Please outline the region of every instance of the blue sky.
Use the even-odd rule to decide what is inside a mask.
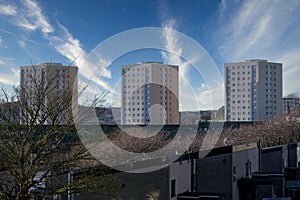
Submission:
[[[98,61],[105,66],[95,70],[92,66],[84,65],[87,57],[99,44],[113,36],[128,30],[146,27],[153,27],[166,28],[178,31],[193,39],[202,45],[217,67],[223,77],[223,63],[228,62],[242,61],[248,59],[258,58],[283,63],[283,81],[284,95],[300,92],[299,82],[300,62],[300,1],[268,0],[263,1],[257,0],[227,0],[151,1],[126,0],[118,1],[91,0],[81,1],[53,0],[49,1],[29,0],[16,1],[0,0],[0,83],[3,88],[19,84],[19,66],[35,64],[46,62],[58,62],[68,65],[72,62],[79,67],[80,83],[85,84],[91,76],[95,76],[95,71],[102,75],[94,85],[98,91],[110,89],[114,100],[113,105],[117,105],[120,99],[117,83],[120,77],[120,64],[132,64],[143,61],[154,60],[179,65],[182,78],[180,82],[181,110],[207,109],[220,107],[223,103],[223,88],[219,81],[214,85],[204,85],[207,83],[201,75],[196,75],[195,70],[180,58],[184,45],[178,40],[177,35],[167,31],[162,34],[164,41],[165,49],[179,53],[175,56],[160,50],[147,49],[131,52],[115,60],[107,58]],[[187,92],[185,81],[192,88],[195,98]],[[211,96],[215,96],[213,105]]]

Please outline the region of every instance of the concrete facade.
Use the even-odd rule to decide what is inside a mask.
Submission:
[[[177,199],[177,195],[192,190],[191,186],[192,176],[192,170],[191,172],[192,163],[194,162],[185,160],[180,162],[175,162],[171,164],[170,169],[170,181],[169,185],[170,197],[171,200],[175,200]],[[172,186],[172,180],[174,185],[175,182],[175,186],[173,189]],[[173,192],[173,196],[172,194]]]
[[[191,160],[185,160],[175,162],[170,165],[158,170],[150,172],[144,173],[138,173],[116,172],[115,174],[124,184],[124,188],[117,192],[116,193],[117,198],[107,196],[94,193],[80,193],[71,195],[70,199],[73,200],[103,200],[114,199],[135,200],[147,199],[151,200],[164,199],[176,200],[178,194],[185,192],[190,191],[191,179]],[[155,163],[148,160],[149,161],[145,161],[150,165]],[[172,188],[172,184],[175,186]],[[135,164],[131,165],[134,166]]]
[[[245,62],[229,63],[224,63],[225,101],[225,118],[229,121],[270,121],[282,114],[282,64],[280,63],[269,62],[266,60],[246,60]]]
[[[121,66],[122,82],[122,90],[121,94],[122,98],[121,103],[121,123],[128,125],[138,124],[142,125],[157,124],[179,124],[179,113],[178,90],[178,66],[170,65],[166,65],[162,63],[154,62],[147,62],[133,65]]]
[[[218,149],[213,149],[212,152],[205,157],[197,160],[197,192],[202,193],[213,193],[224,194],[224,200],[239,199],[239,192],[237,182],[240,179],[246,177],[251,177],[252,173],[258,171],[258,149],[254,143],[249,145],[244,145],[223,147]]]

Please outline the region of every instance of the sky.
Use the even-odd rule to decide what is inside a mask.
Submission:
[[[123,0],[119,1],[113,0],[87,0],[83,1],[77,0],[22,0],[18,1],[0,0],[0,84],[2,88],[8,88],[19,84],[19,67],[48,62],[62,63],[66,65],[76,65],[79,69],[79,86],[92,83],[88,91],[91,94],[103,91],[109,91],[108,99],[112,106],[120,106],[120,66],[146,61],[157,61],[179,66],[180,82],[179,98],[180,102],[180,110],[195,110],[216,109],[224,105],[223,72],[224,63],[243,61],[249,59],[266,59],[270,61],[283,63],[283,96],[293,93],[300,93],[299,81],[300,69],[300,0],[286,0],[193,0],[183,1],[175,0],[169,1]],[[145,29],[149,32],[149,27],[160,29],[161,49],[141,48],[113,57],[106,52],[114,54],[124,47],[152,37],[146,33],[134,35],[136,29],[140,33]],[[202,46],[202,51],[194,51],[185,41],[192,41]],[[200,70],[192,63],[195,57],[204,59]],[[117,43],[122,34],[126,36],[124,43]],[[192,55],[188,58],[184,56],[187,51]]]

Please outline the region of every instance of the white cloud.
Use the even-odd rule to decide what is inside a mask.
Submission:
[[[45,34],[50,33],[54,31],[54,29],[51,25],[47,20],[47,18],[43,14],[41,9],[37,3],[38,2],[36,2],[32,0],[24,0],[22,2],[24,6],[24,7],[20,13],[20,14],[17,21],[18,25],[26,29],[30,30],[34,30],[39,29]]]
[[[282,1],[264,1],[254,0],[252,1],[241,1],[239,7],[227,6],[228,8],[219,13],[220,22],[216,27],[220,27],[216,33],[216,39],[220,45],[219,51],[222,57],[226,60],[234,61],[246,59],[250,57],[257,57],[261,56],[265,57],[269,57],[278,51],[277,46],[281,46],[284,40],[292,39],[287,37],[288,32],[293,26],[295,22],[297,26],[299,25],[298,20],[299,18],[297,12],[299,8],[297,1],[288,1],[290,2]]]
[[[112,63],[108,60],[102,58],[98,58],[97,60],[92,63],[87,60],[87,54],[82,47],[81,43],[78,39],[73,37],[73,36],[65,26],[59,24],[57,29],[55,32],[52,25],[48,22],[46,17],[42,14],[42,10],[35,1],[27,0],[23,3],[26,7],[31,9],[32,14],[27,13],[27,19],[31,19],[31,22],[27,21],[23,21],[23,26],[27,26],[27,28],[38,28],[44,33],[44,38],[48,40],[51,46],[59,53],[64,56],[72,63],[79,67],[79,73],[88,79],[100,86],[104,89],[112,92],[116,92],[104,81],[99,78],[101,74],[103,77],[110,78],[111,76],[110,71],[106,68]]]
[[[108,83],[100,79],[100,75],[107,78],[111,78],[111,74],[107,67],[111,64],[110,60],[107,60],[100,57],[95,60],[87,60],[87,55],[82,46],[79,40],[73,37],[66,27],[59,25],[60,34],[50,35],[45,36],[49,41],[50,45],[54,47],[57,52],[66,57],[69,61],[73,63],[79,67],[79,73],[89,80],[95,83],[100,86],[104,89],[114,93],[116,92],[110,87]]]
[[[19,70],[12,67],[12,61],[14,61],[14,59],[10,58],[5,58],[1,59],[0,57],[0,69],[1,67],[0,76],[0,83],[2,83],[8,85],[14,85],[18,84],[19,80]]]
[[[176,23],[175,19],[171,19],[166,21],[162,24],[162,28],[164,28],[163,33],[163,44],[166,51],[161,51],[162,58],[165,64],[178,65],[179,75],[179,94],[180,110],[186,110],[197,109],[197,99],[196,95],[193,90],[193,89],[189,83],[188,78],[189,74],[188,73],[188,63],[181,58],[182,54],[182,48],[180,42],[178,37],[177,39],[177,34],[174,33],[174,28],[175,30]]]
[[[44,35],[44,38],[48,40],[51,46],[59,53],[64,56],[72,63],[73,63],[79,67],[79,73],[83,75],[85,78],[89,79],[94,82],[100,86],[104,89],[114,92],[105,81],[99,79],[100,75],[107,78],[111,77],[110,71],[106,68],[112,63],[108,60],[101,58],[92,63],[86,60],[87,54],[82,47],[82,45],[78,39],[73,37],[73,35],[69,32],[67,28],[60,24],[58,24],[57,30],[54,30],[53,26],[48,22],[46,17],[39,6],[35,1],[31,0],[24,1],[24,5],[28,10],[25,14],[24,19],[18,24],[21,26],[30,30],[40,29]]]
[[[44,34],[50,33],[54,31],[54,29],[47,20],[41,9],[37,3],[38,2],[36,2],[32,0],[23,0],[22,2],[21,0],[22,6],[18,7],[18,8],[12,5],[0,5],[0,14],[8,15],[10,16],[9,21],[10,19],[11,23],[20,27],[23,29],[31,31],[37,30],[41,30]]]
[[[219,5],[219,10],[218,10],[220,14],[220,15],[224,15],[223,14],[227,9],[228,5],[227,0],[221,0],[221,3]]]
[[[26,45],[25,41],[21,40],[20,40],[17,42],[20,47],[24,49]]]
[[[106,68],[110,65],[111,61],[108,59],[101,58],[100,56],[91,62],[87,60],[87,54],[84,50],[80,41],[71,34],[66,27],[58,23],[58,26],[56,30],[54,28],[43,13],[41,8],[36,1],[32,0],[23,0],[22,3],[23,7],[19,8],[18,9],[10,5],[5,6],[8,7],[0,11],[15,8],[14,15],[8,20],[13,24],[23,29],[31,31],[40,30],[42,33],[44,38],[49,41],[49,44],[59,53],[64,56],[72,63],[79,67],[79,73],[89,80],[93,82],[104,89],[117,94],[104,80],[100,80],[100,76],[107,78],[111,78],[111,72]],[[18,45],[23,48],[27,45],[24,40],[18,40]],[[5,81],[4,79],[1,80]]]
[[[228,1],[225,10],[223,0],[220,4],[219,15],[219,22],[215,27],[219,27],[215,34],[215,39],[219,46],[218,51],[224,62],[233,62],[242,61],[246,59],[259,58],[267,59],[270,61],[283,62],[283,84],[284,94],[286,94],[300,91],[300,85],[298,83],[300,71],[300,62],[299,58],[300,48],[300,39],[299,35],[300,27],[299,18],[300,2],[296,0],[286,1],[282,0],[274,1],[266,1],[254,0],[252,1],[239,1],[237,6],[232,5],[237,2]]]
[[[292,14],[297,6],[293,8],[293,1],[288,2],[284,1],[262,1],[254,0],[252,1],[241,1],[239,7],[240,8],[228,8],[220,13],[220,24],[216,25],[220,27],[216,34],[217,40],[219,40],[219,44],[222,48],[219,49],[222,56],[227,60],[236,60],[245,59],[245,57],[262,55],[263,56],[267,55],[270,47],[275,43],[278,43],[280,38],[283,37],[290,25],[296,21]],[[227,23],[224,23],[225,19]]]
[[[176,23],[175,19],[172,19],[167,21],[161,26],[165,29],[163,31],[164,42],[164,46],[166,50],[161,52],[162,56],[163,59],[166,64],[171,64],[178,65],[179,67],[179,75],[180,83],[184,85],[188,84],[187,80],[188,78],[188,66],[187,68],[188,63],[183,61],[181,57],[182,55],[182,48],[180,43],[173,31],[176,27],[175,28]],[[176,54],[173,53],[176,52]]]
[[[18,70],[14,70],[13,67],[11,70],[6,73],[4,72],[0,72],[0,82],[8,85],[14,85],[18,84],[19,80],[19,75]],[[0,62],[0,65],[7,64],[5,62],[2,64]]]
[[[300,56],[300,48],[292,50],[291,51],[287,53],[282,55],[279,59],[283,64],[283,96],[285,96],[289,94],[297,92],[300,93],[300,85],[296,83],[299,83],[300,65],[299,54]]]
[[[179,66],[179,92],[180,110],[195,110],[214,109],[220,107],[223,103],[223,83],[215,75],[218,73],[217,68],[213,63],[205,50],[194,49],[192,46],[186,46],[190,44],[187,37],[180,37],[174,30],[177,24],[175,18],[164,22],[162,26],[164,29],[163,33],[164,43],[164,48],[167,50],[160,52],[165,63],[177,65]],[[203,81],[207,84],[209,84],[209,87],[203,87]],[[196,64],[196,66],[192,66],[191,64]]]
[[[16,7],[15,7],[11,5],[0,5],[0,14],[11,16],[15,15],[17,14],[17,10]]]

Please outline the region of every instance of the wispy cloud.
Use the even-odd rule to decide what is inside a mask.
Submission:
[[[11,4],[0,5],[0,14],[9,16],[9,19],[13,24],[18,26],[23,29],[31,31],[40,29],[43,33],[49,33],[54,31],[53,27],[52,27],[43,13],[37,2],[36,2],[32,0],[24,0],[20,2],[22,6],[18,7],[18,8],[12,4],[14,2],[11,2]]]
[[[24,0],[22,2],[25,8],[21,10],[23,11],[21,12],[19,12],[22,17],[23,18],[18,18],[19,21],[17,22],[20,27],[30,30],[35,30],[39,29],[45,34],[50,33],[54,31],[54,29],[45,16],[42,12],[42,11],[39,5],[35,1],[31,0]]]
[[[288,34],[288,30],[292,28],[291,25],[298,21],[298,15],[295,13],[299,8],[297,1],[288,1],[290,2],[282,1],[264,1],[254,0],[252,1],[240,1],[238,7],[231,6],[224,10],[219,11],[220,22],[216,27],[220,27],[216,33],[216,38],[220,46],[219,50],[224,59],[237,60],[244,59],[250,56],[269,56],[273,54],[277,51],[273,46],[280,46],[282,42],[279,40],[289,40],[286,34]],[[229,1],[231,3],[235,2]]]
[[[220,4],[219,5],[218,11],[220,15],[223,15],[224,11],[225,13],[228,7],[228,1],[226,0],[221,0]]]
[[[215,34],[214,40],[216,40],[219,47],[218,51],[224,62],[231,62],[254,58],[261,58],[279,62],[283,62],[284,93],[299,92],[300,88],[296,83],[299,78],[294,74],[300,74],[300,60],[298,59],[300,51],[300,38],[299,33],[300,29],[299,18],[300,2],[296,0],[286,1],[282,0],[274,1],[261,1],[257,0],[249,1],[233,1],[222,1],[219,6],[219,23],[214,25],[218,28]]]
[[[14,85],[18,84],[19,80],[19,70],[17,70],[13,68],[9,67],[12,65],[8,62],[0,59],[0,68],[2,69],[0,73],[0,83],[2,83],[10,85]],[[3,71],[8,71],[6,72],[1,72]]]
[[[18,44],[21,48],[25,48],[26,45],[24,41],[22,40],[20,40],[17,42]]]
[[[300,93],[300,85],[296,83],[299,83],[300,65],[299,54],[300,56],[300,48],[296,48],[298,49],[291,50],[290,52],[286,53],[279,57],[279,59],[283,64],[283,96],[285,96],[292,93]]]
[[[23,7],[17,8],[12,5],[5,5],[0,11],[5,12],[8,16],[9,12],[12,17],[8,19],[11,23],[27,31],[41,31],[42,35],[57,52],[64,56],[72,63],[78,66],[80,70],[79,71],[80,74],[87,79],[93,82],[100,87],[111,92],[117,92],[110,88],[109,84],[102,80],[99,79],[100,75],[107,78],[111,78],[110,71],[106,68],[110,65],[111,61],[107,59],[104,59],[99,56],[95,62],[91,62],[87,60],[87,54],[83,48],[81,43],[79,39],[75,38],[69,31],[66,27],[58,23],[54,25],[48,20],[41,7],[36,1],[32,0],[23,0],[22,3]],[[24,40],[18,40],[19,47],[26,47],[26,41]],[[10,12],[6,11],[10,9]],[[6,81],[3,78],[2,81]],[[4,82],[8,84],[10,82]]]
[[[174,32],[175,29],[176,31],[176,23],[175,19],[170,19],[162,24],[162,28],[164,28],[163,33],[163,37],[164,47],[167,51],[162,51],[161,54],[163,59],[166,64],[174,64],[180,66],[179,69],[179,75],[180,83],[184,84],[185,85],[189,83],[187,82],[188,76],[188,66],[187,68],[188,63],[186,62],[181,58],[182,54],[182,48],[179,40]],[[176,54],[173,53],[176,52]]]
[[[177,65],[179,66],[179,92],[180,110],[185,110],[214,109],[220,107],[223,102],[223,84],[218,77],[214,76],[216,71],[215,72],[216,67],[212,63],[208,54],[203,49],[193,52],[193,47],[187,45],[186,38],[181,38],[174,30],[178,29],[176,19],[172,18],[162,23],[164,44],[165,51],[160,52],[165,63]],[[203,81],[210,85],[203,87]],[[197,69],[196,69],[191,65],[197,63]],[[207,77],[202,77],[203,74]],[[201,65],[201,69],[198,68]]]
[[[183,110],[194,109],[186,105],[193,105],[193,107],[195,107],[194,102],[198,100],[197,98],[193,92],[192,88],[188,80],[188,64],[190,64],[186,62],[181,58],[182,54],[182,47],[176,33],[174,31],[176,27],[176,23],[175,19],[170,19],[166,21],[165,20],[162,24],[163,32],[163,43],[165,50],[166,51],[161,51],[162,59],[163,59],[165,64],[178,65],[179,67],[179,104],[180,110]],[[194,101],[193,103],[187,104],[188,100],[189,102]]]
[[[11,5],[0,5],[0,14],[5,15],[6,15],[10,16],[15,15],[17,14],[16,7],[15,7]]]
[[[82,45],[78,39],[74,38],[67,28],[60,24],[58,25],[60,34],[53,34],[45,36],[49,41],[50,45],[55,48],[55,50],[65,57],[71,62],[78,66],[80,74],[91,81],[102,87],[102,88],[111,92],[117,92],[110,88],[109,84],[99,78],[101,76],[108,78],[111,78],[111,73],[107,68],[111,63],[111,61],[104,59],[100,57],[96,60],[91,60],[87,58],[88,56],[82,47]]]

